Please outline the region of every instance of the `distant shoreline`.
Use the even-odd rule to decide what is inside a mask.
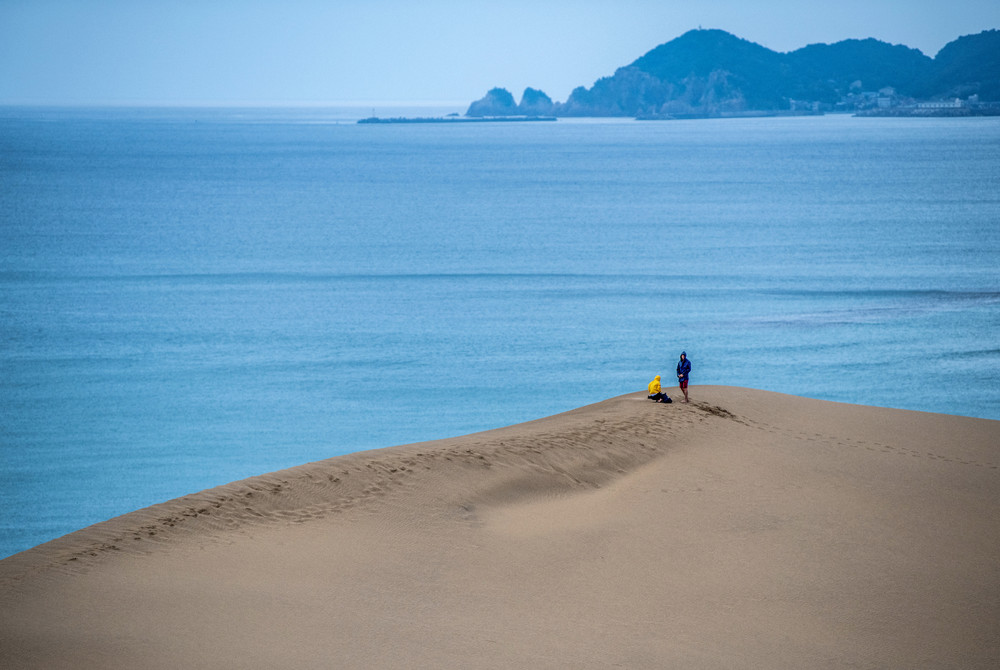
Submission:
[[[522,122],[557,121],[556,117],[524,116],[512,116],[510,117],[394,117],[388,118],[370,117],[358,120],[357,124],[423,124],[434,123],[439,124],[468,123],[511,122]]]
[[[917,107],[897,107],[888,109],[867,110],[855,113],[854,116],[861,117],[902,118],[959,118],[1000,116],[1000,107],[953,107],[949,108]]]
[[[811,111],[787,110],[753,110],[744,112],[722,113],[690,113],[668,114],[652,114],[635,116],[635,120],[641,121],[701,120],[708,119],[755,118],[814,116],[825,116],[824,112]]]

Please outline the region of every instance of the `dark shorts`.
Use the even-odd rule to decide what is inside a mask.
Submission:
[[[688,380],[682,380],[678,383],[681,389],[686,389],[688,386]]]

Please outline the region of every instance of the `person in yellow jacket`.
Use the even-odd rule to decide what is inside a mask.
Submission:
[[[659,374],[648,384],[648,389],[649,393],[648,398],[657,402],[669,403],[673,401],[669,398],[666,394],[662,392]]]

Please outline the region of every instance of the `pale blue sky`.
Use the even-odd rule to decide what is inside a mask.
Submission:
[[[796,0],[623,0],[609,1],[513,0],[429,0],[425,2],[305,0],[0,0],[0,103],[87,104],[252,104],[437,102],[468,103],[495,85],[507,88],[518,98],[526,86],[538,87],[562,102],[577,85],[587,86],[649,50],[695,27],[719,28],[778,51],[789,51],[811,43],[870,37],[916,48],[931,56],[956,37],[1000,27],[1000,2],[994,0],[841,0],[825,3]]]

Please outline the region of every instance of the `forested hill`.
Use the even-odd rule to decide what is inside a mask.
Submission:
[[[832,44],[813,44],[788,53],[780,53],[720,30],[693,30],[655,48],[610,76],[599,79],[591,88],[577,87],[564,103],[554,102],[544,92],[528,88],[519,104],[506,89],[496,88],[470,106],[467,116],[530,114],[565,116],[647,116],[734,113],[757,111],[789,110],[797,105],[830,110],[880,91],[897,99],[943,100],[976,96],[983,101],[1000,101],[1000,29],[959,38],[945,46],[933,59],[915,49],[871,39],[842,41]]]

